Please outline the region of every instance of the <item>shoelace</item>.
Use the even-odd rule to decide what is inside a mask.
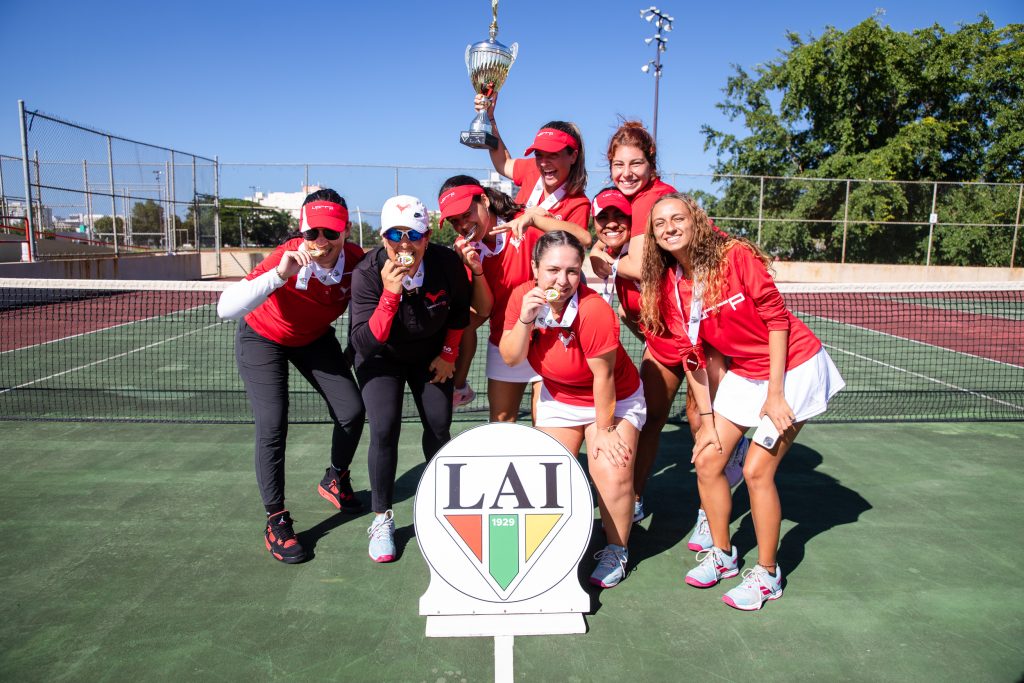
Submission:
[[[371,539],[378,540],[386,537],[389,533],[393,534],[394,525],[393,518],[388,518],[379,523],[373,524],[366,530]]]
[[[609,548],[605,548],[595,553],[594,558],[598,560],[598,567],[602,567],[612,569],[625,566],[624,554]]]
[[[704,535],[709,534],[709,525],[706,516],[702,516],[698,524],[698,528],[697,530],[699,535]]]
[[[698,561],[698,565],[702,565],[706,563],[710,563],[715,567],[717,558],[715,548],[703,549],[696,554],[696,558]]]
[[[759,590],[761,585],[770,587],[768,583],[763,580],[762,574],[767,575],[767,570],[763,569],[760,565],[754,565],[756,567],[745,569],[742,574],[742,582],[739,587],[742,589],[751,589],[755,588]]]

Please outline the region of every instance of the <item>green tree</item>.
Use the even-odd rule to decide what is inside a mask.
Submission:
[[[763,225],[762,244],[777,257],[813,260],[840,260],[844,216],[849,220],[848,260],[870,262],[924,262],[933,187],[895,183],[839,182],[825,179],[913,180],[1019,182],[1024,171],[1024,23],[998,28],[985,16],[950,33],[938,25],[908,33],[895,31],[872,17],[845,32],[828,26],[821,37],[807,40],[789,33],[790,48],[751,74],[739,66],[725,84],[725,100],[718,106],[731,120],[743,123],[744,134],[732,134],[704,125],[705,147],[717,151],[716,173],[800,177],[801,181],[765,180],[763,208],[759,178],[725,178],[721,198],[704,197],[710,212],[719,216],[757,216],[760,209],[771,220]],[[987,193],[972,186],[945,191],[937,206],[940,222],[991,223],[1012,222],[1015,203],[1003,187]],[[989,235],[983,247],[971,229],[948,227],[936,233],[932,262],[1006,265],[1010,251],[1010,231]],[[728,227],[752,237],[757,224],[750,221]],[[868,225],[867,220],[911,225]]]

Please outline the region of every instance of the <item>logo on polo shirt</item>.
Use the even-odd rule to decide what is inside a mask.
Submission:
[[[426,309],[431,310],[447,303],[446,290],[442,289],[435,293],[425,292],[424,296],[429,302]]]
[[[575,332],[571,330],[567,336],[560,332],[559,331],[558,337],[567,351],[571,342],[575,339]]]
[[[743,292],[739,292],[726,299],[702,311],[701,320],[706,320],[709,316],[710,312],[728,305],[733,311],[737,310],[738,305],[745,301],[745,296]]]

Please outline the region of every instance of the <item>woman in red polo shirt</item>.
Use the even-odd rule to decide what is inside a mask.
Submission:
[[[330,464],[316,490],[342,512],[359,512],[362,508],[351,487],[349,467],[362,432],[365,414],[360,393],[331,324],[344,313],[349,303],[352,271],[364,256],[361,248],[345,241],[348,225],[346,202],[334,190],[323,189],[306,196],[301,212],[300,237],[285,241],[244,278],[224,291],[217,306],[220,318],[240,320],[236,336],[236,360],[254,415],[256,434],[255,459],[257,481],[266,511],[265,544],[274,558],[287,563],[301,562],[307,556],[296,538],[284,498],[286,441],[288,426],[288,365],[293,365],[324,399],[334,424]]]
[[[530,259],[532,246],[543,231],[563,230],[574,235],[585,245],[589,246],[591,239],[589,232],[590,202],[586,195],[587,176],[583,142],[577,125],[562,121],[552,121],[541,127],[524,156],[534,155],[534,159],[522,158],[514,159],[502,140],[494,118],[494,103],[497,98],[491,98],[487,112],[498,140],[498,147],[489,153],[496,172],[510,179],[521,188],[514,201],[523,208],[510,222],[492,229],[508,232],[508,246],[515,250],[520,272]],[[494,297],[488,359],[488,391],[492,420],[515,421],[526,384],[539,381],[526,362],[514,368],[505,366],[497,350],[508,292],[490,282]],[[475,104],[478,111],[488,106],[488,100],[477,94]],[[508,280],[509,288],[522,282]]]
[[[583,229],[548,216],[535,215],[530,226],[525,228],[519,240],[507,227],[524,215],[524,207],[494,188],[484,188],[477,179],[465,175],[458,175],[446,180],[439,193],[440,221],[448,220],[458,234],[457,247],[466,251],[481,262],[484,276],[493,296],[487,363],[488,399],[491,421],[515,421],[526,380],[536,381],[535,373],[528,367],[510,368],[502,361],[498,351],[505,306],[512,289],[522,283],[532,279],[531,258],[533,246],[543,233],[570,227],[578,239],[587,234]],[[464,392],[471,392],[466,382],[470,366],[476,351],[476,334],[463,334],[454,382]],[[487,319],[474,315],[469,330],[475,330]]]
[[[533,265],[536,279],[513,289],[506,310],[500,348],[503,359],[511,365],[527,360],[544,380],[537,408],[536,426],[555,438],[576,455],[585,440],[590,457],[589,470],[596,488],[609,545],[597,555],[599,562],[590,578],[592,583],[608,589],[624,578],[628,561],[627,545],[632,521],[633,456],[646,413],[639,374],[619,340],[619,326],[614,312],[598,293],[585,286],[580,287],[584,247],[569,233],[556,232],[543,235],[535,247]]]
[[[705,588],[738,574],[738,555],[729,538],[731,492],[724,471],[728,456],[747,429],[767,419],[779,432],[769,441],[751,442],[743,469],[758,546],[758,564],[745,571],[742,584],[723,595],[724,603],[741,610],[757,610],[767,601],[782,597],[782,573],[776,562],[782,509],[773,477],[779,464],[806,420],[825,411],[830,398],[845,385],[820,341],[805,324],[788,311],[768,270],[770,260],[755,245],[714,230],[705,212],[689,196],[672,193],[656,201],[645,237],[642,325],[654,331],[667,330],[678,339],[682,332],[663,322],[673,318],[686,321],[686,338],[697,337],[711,344],[729,359],[729,366],[716,391],[713,416],[701,414],[707,428],[717,432],[722,450],[707,447],[693,453],[700,494],[714,545],[698,555],[699,565],[687,573],[686,584]]]

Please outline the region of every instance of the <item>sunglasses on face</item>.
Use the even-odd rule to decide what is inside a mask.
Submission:
[[[311,228],[300,232],[304,240],[311,241],[316,241],[321,231],[327,240],[334,240],[339,238],[342,233],[336,230],[324,228]]]
[[[397,228],[391,228],[383,233],[384,238],[392,242],[399,242],[404,238],[413,243],[417,242],[425,237],[425,233],[421,233],[414,230],[400,230]]]

